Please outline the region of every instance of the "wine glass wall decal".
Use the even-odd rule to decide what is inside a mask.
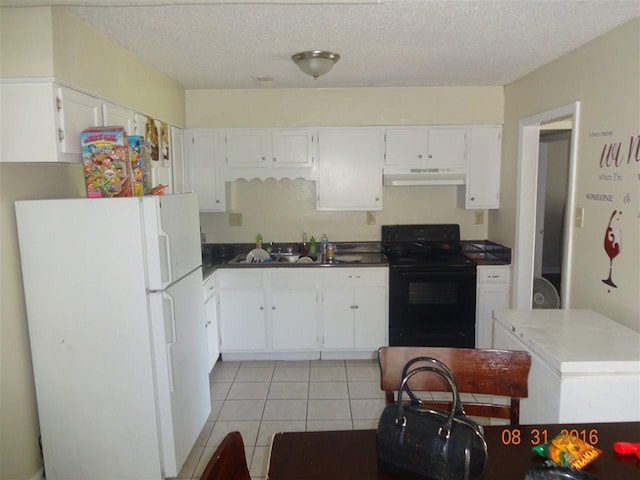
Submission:
[[[601,281],[606,284],[617,289],[617,285],[612,280],[612,264],[613,260],[621,251],[621,229],[612,227],[612,223],[618,211],[614,210],[611,216],[605,233],[604,242],[604,249],[610,260],[610,265],[608,278]]]

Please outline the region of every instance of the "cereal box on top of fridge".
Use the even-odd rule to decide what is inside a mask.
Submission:
[[[127,197],[132,196],[132,171],[129,159],[129,149],[127,135],[123,127],[117,126],[108,126],[104,127],[93,127],[85,130],[80,134],[83,159],[83,167],[86,183],[87,197],[91,198],[104,197]]]
[[[150,185],[151,171],[149,146],[144,136],[133,135],[128,136],[130,159],[132,170],[133,195],[136,196],[146,195],[150,193]]]

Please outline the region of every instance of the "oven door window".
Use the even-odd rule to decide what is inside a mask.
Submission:
[[[460,286],[459,282],[453,281],[438,281],[410,280],[408,283],[408,301],[409,305],[455,305],[459,303],[459,295]]]
[[[455,324],[475,325],[476,279],[475,270],[469,271],[447,272],[402,271],[390,270],[390,281],[389,320],[391,327],[417,327],[422,329],[443,326],[451,327]]]

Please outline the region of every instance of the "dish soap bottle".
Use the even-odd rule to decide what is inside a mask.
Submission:
[[[261,234],[259,232],[256,238],[256,248],[261,249],[262,247],[263,238]]]
[[[325,255],[326,255],[327,251],[328,239],[326,235],[326,234],[323,233],[321,239],[321,244],[322,254]]]
[[[306,232],[303,232],[302,244],[301,249],[301,254],[302,256],[306,256],[308,253],[307,234]]]
[[[312,236],[309,243],[309,255],[311,256],[315,256],[317,252],[316,249],[316,241],[314,237]]]

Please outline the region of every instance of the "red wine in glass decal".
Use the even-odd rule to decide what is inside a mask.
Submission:
[[[610,265],[608,278],[603,280],[604,283],[612,287],[617,288],[617,285],[612,280],[612,265],[613,259],[621,252],[621,230],[618,228],[613,228],[612,223],[618,211],[614,210],[609,221],[605,234],[604,241],[604,248],[606,253],[610,259]]]

